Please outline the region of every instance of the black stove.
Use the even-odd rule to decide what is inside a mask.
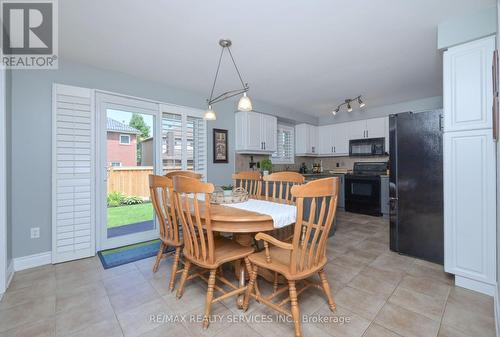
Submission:
[[[346,175],[345,182],[345,210],[349,212],[359,213],[377,216],[381,216],[381,183],[380,176],[386,174],[387,170],[387,162],[356,162],[353,167],[353,172]]]
[[[378,176],[386,174],[387,170],[387,162],[356,162],[353,167],[353,171],[352,171],[351,175],[374,176]]]

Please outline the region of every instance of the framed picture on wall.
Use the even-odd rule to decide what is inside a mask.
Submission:
[[[213,163],[228,163],[228,130],[220,129],[213,129]]]

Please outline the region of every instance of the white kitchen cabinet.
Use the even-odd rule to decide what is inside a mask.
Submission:
[[[277,148],[277,118],[273,116],[267,115],[262,115],[261,123],[261,129],[263,132],[262,139],[264,143],[264,150],[271,152],[276,152]]]
[[[236,131],[236,152],[241,153],[272,153],[276,151],[277,133],[277,117],[271,116],[251,111],[249,112],[237,112],[235,117]]]
[[[349,130],[349,139],[379,138],[383,137],[388,138],[388,117],[382,117],[380,118],[375,118],[345,123]]]
[[[348,123],[342,123],[336,124],[323,126],[319,127],[319,156],[345,156],[349,154],[349,139],[348,135],[349,130]]]
[[[455,275],[455,284],[459,286],[491,295],[495,293],[496,275],[496,163],[491,114],[493,97],[491,69],[493,52],[495,47],[495,37],[489,37],[451,48],[444,55],[443,83],[444,117],[443,155],[444,181],[444,216],[445,256],[444,267],[446,271]]]
[[[384,137],[388,138],[388,130],[386,127],[386,121],[388,121],[388,117],[384,117],[382,118],[377,118],[367,119],[366,122],[366,138],[380,138]]]
[[[492,115],[491,111],[493,96],[490,94],[492,90],[492,57],[495,46],[495,36],[485,38],[448,49],[444,54],[443,67],[444,72],[443,77],[444,92],[443,103],[445,112],[444,117],[444,132],[453,131],[479,129],[492,127]]]
[[[334,155],[339,156],[345,156],[349,155],[349,141],[348,132],[349,130],[347,125],[344,125],[347,123],[342,123],[340,124],[335,124],[333,130],[332,129],[333,135]]]
[[[359,120],[357,121],[356,121],[344,123],[348,130],[348,138],[349,140],[354,139],[360,139],[367,138],[366,135],[366,120]]]
[[[493,295],[496,278],[496,215],[495,208],[496,204],[495,145],[493,141],[491,129],[474,130],[444,133],[444,225],[445,247],[445,271],[454,274],[456,284],[474,290]]]
[[[333,125],[326,125],[318,127],[318,138],[319,136],[318,146],[319,154],[324,156],[328,155],[332,155],[333,151],[333,141],[334,143],[333,134]]]
[[[303,123],[295,126],[295,151],[296,155],[301,156],[317,156],[319,153],[319,148],[318,144],[319,140],[318,131],[319,133],[318,127],[308,124]]]

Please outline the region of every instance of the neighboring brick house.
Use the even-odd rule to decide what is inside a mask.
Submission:
[[[107,154],[108,166],[137,166],[137,136],[140,132],[138,130],[108,117],[107,120]]]

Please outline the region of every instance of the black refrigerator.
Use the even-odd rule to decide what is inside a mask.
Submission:
[[[414,113],[410,112],[396,114],[389,117],[390,143],[390,250],[437,263],[443,264],[444,251],[443,214],[443,169],[442,114],[441,110]]]

